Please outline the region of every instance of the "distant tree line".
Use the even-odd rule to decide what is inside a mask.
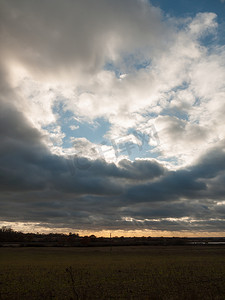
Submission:
[[[0,246],[8,246],[33,247],[31,246],[40,247],[65,247],[96,246],[116,246],[155,245],[153,246],[161,245],[165,246],[170,245],[207,244],[213,242],[225,242],[225,238],[197,238],[163,237],[122,237],[97,237],[93,234],[89,236],[81,236],[77,233],[62,234],[58,233],[40,234],[42,233],[24,233],[19,231],[15,231],[11,228],[4,226],[0,228]]]

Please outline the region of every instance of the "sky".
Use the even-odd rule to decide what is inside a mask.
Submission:
[[[84,234],[131,236],[225,236],[225,87],[225,0],[122,0],[64,0],[48,0],[44,1],[26,0],[0,0],[0,225],[27,232],[74,232]]]

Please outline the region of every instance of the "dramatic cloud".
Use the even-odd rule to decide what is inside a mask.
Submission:
[[[0,90],[0,207],[2,224],[14,226],[27,226],[28,230],[55,230],[60,229],[99,232],[106,230],[137,230],[157,232],[210,233],[222,232],[225,224],[225,187],[224,115],[225,111],[225,48],[219,36],[220,25],[214,12],[201,13],[187,17],[172,17],[145,0],[118,1],[102,0],[95,1],[49,0],[43,2],[23,0],[0,0]]]

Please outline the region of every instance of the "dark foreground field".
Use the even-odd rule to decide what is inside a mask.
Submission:
[[[205,299],[225,299],[225,246],[185,246],[149,247],[114,247],[111,252],[109,247],[99,248],[0,248],[0,299],[99,299]]]

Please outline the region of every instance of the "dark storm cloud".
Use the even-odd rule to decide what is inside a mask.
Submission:
[[[87,161],[89,168],[84,169],[77,166],[75,176],[72,176],[69,170],[67,162],[65,158],[51,154],[44,142],[44,138],[37,129],[33,128],[21,112],[19,112],[14,104],[9,101],[7,102],[1,99],[0,108],[0,136],[1,140],[0,149],[0,179],[1,177],[0,185],[2,191],[18,191],[41,190],[49,189],[62,191],[66,193],[104,195],[116,195],[122,193],[123,188],[117,179],[129,179],[138,180],[151,179],[159,176],[164,173],[164,169],[161,165],[154,161],[137,161],[133,163],[125,160],[121,161],[119,167],[114,164],[107,164],[104,160]],[[18,95],[6,92],[3,96],[3,98],[11,97],[17,100]]]
[[[224,153],[221,148],[214,148],[206,153],[198,162],[187,170],[170,171],[153,160],[138,160],[133,162],[126,160],[120,161],[118,165],[100,160],[90,161],[87,169],[77,168],[72,177],[65,158],[51,154],[45,145],[41,134],[29,124],[23,116],[13,105],[2,102],[0,118],[1,130],[0,160],[1,188],[1,204],[2,220],[15,221],[45,222],[59,226],[74,226],[80,229],[94,229],[98,230],[102,228],[127,229],[138,229],[142,228],[180,230],[194,227],[194,223],[200,231],[204,226],[208,230],[222,230],[224,222],[218,220],[210,221],[210,218],[223,218],[224,211],[218,208],[210,199],[217,197],[217,193],[222,196],[223,187],[218,192],[214,187],[224,179],[223,173]],[[189,223],[180,221],[160,221],[128,222],[123,220],[124,217],[131,217],[135,219],[180,218],[188,216],[197,220],[208,218],[209,221]],[[206,185],[205,180],[211,180],[210,185]],[[204,199],[209,198],[208,203]]]
[[[195,180],[197,179],[193,178],[191,172],[184,170],[180,170],[175,172],[168,172],[167,176],[164,177],[159,181],[152,183],[143,184],[132,187],[128,190],[127,195],[127,199],[133,199],[133,201],[147,202],[156,201],[170,201],[175,199],[179,199],[181,197],[190,198],[198,196],[201,191],[206,189],[205,183]]]
[[[108,165],[104,160],[87,161],[89,167],[83,170],[81,166],[77,168],[74,176],[72,176],[67,166],[66,159],[55,155],[51,154],[43,142],[43,138],[37,129],[31,127],[20,112],[14,107],[2,104],[0,116],[0,133],[1,141],[0,150],[1,156],[0,160],[1,164],[1,186],[2,190],[10,191],[15,190],[41,190],[48,188],[63,191],[66,193],[85,194],[114,195],[122,192],[122,188],[120,184],[116,179],[135,179],[139,180],[150,179],[157,177],[163,174],[164,168],[156,162],[144,161],[137,161],[133,163],[125,160],[121,161],[119,167],[112,163]]]
[[[65,159],[56,155],[52,155],[42,141],[43,138],[40,134],[37,129],[32,128],[25,120],[21,113],[14,108],[3,105],[1,105],[0,120],[0,136],[1,140],[0,151],[1,156],[0,159],[1,166],[0,171],[1,184],[1,189],[6,191],[19,190],[42,190],[46,188],[50,188],[60,190],[67,192],[81,193],[106,194],[110,191],[114,193],[107,178],[90,176],[83,173],[78,177],[72,177],[67,167]]]
[[[160,164],[156,161],[152,160],[141,160],[139,159],[132,162],[130,160],[124,159],[119,161],[118,166],[114,163],[108,163],[104,160],[100,159],[94,160],[83,159],[83,161],[77,157],[77,160],[75,159],[73,167],[75,172],[76,171],[78,172],[82,170],[82,173],[85,173],[85,171],[96,176],[100,175],[101,176],[105,176],[122,179],[132,180],[148,180],[159,177],[165,173],[166,169]],[[79,163],[80,160],[83,163]]]
[[[202,231],[203,227],[209,230],[222,230],[224,222],[218,220],[224,217],[223,205],[215,206],[213,199],[224,199],[224,166],[225,156],[222,145],[209,151],[192,166],[187,169],[170,171],[154,160],[137,160],[133,162],[126,160],[120,161],[118,165],[101,160],[88,161],[88,169],[76,168],[73,176],[70,171],[67,163],[68,159],[51,154],[44,142],[44,138],[37,129],[33,128],[30,124],[11,102],[0,101],[0,136],[1,140],[0,149],[0,160],[1,216],[2,220],[32,222],[43,222],[66,227],[71,226],[81,229],[94,229],[98,230],[102,228],[127,229],[138,229],[142,228],[180,230],[196,228]],[[131,217],[135,219],[176,218],[188,217],[196,219],[196,221],[189,223],[181,221],[157,221],[132,222],[124,221],[123,217]],[[206,221],[198,221],[202,219]]]
[[[224,175],[225,165],[225,156],[224,145],[225,147],[224,141],[222,141],[219,146],[214,147],[208,150],[198,161],[196,165],[191,168],[191,171],[194,177],[199,178],[212,178],[218,175],[222,172]]]
[[[60,160],[58,160],[57,164],[54,164],[54,156],[51,156],[47,148],[42,141],[42,137],[38,130],[32,127],[24,117],[23,114],[18,111],[15,106],[9,103],[1,102],[0,105],[0,137],[1,141],[0,148],[0,179],[1,177],[0,185],[2,190],[9,190],[7,191],[18,190],[41,189],[46,186],[46,182],[45,177],[49,176],[48,174],[56,169],[60,162]],[[52,165],[51,169],[48,168],[49,165]]]
[[[209,222],[195,222],[195,226],[200,230],[204,225],[207,230],[216,229],[221,230],[224,224],[222,221],[210,221],[210,218],[219,219],[224,217],[223,206],[215,206],[210,199],[223,198],[224,193],[224,166],[225,156],[222,145],[209,151],[192,166],[186,170],[170,171],[154,160],[137,160],[133,162],[126,160],[120,161],[118,165],[101,160],[88,161],[88,169],[76,168],[73,177],[68,167],[67,159],[51,154],[44,142],[44,138],[37,129],[33,128],[12,102],[3,101],[3,98],[14,97],[18,95],[5,92],[0,105],[0,136],[1,140],[0,149],[1,156],[0,161],[1,214],[2,220],[15,221],[30,221],[51,223],[55,226],[76,226],[76,228],[94,228],[99,229],[112,227],[116,229],[122,228],[126,229],[143,228],[180,230],[186,228],[192,228],[194,223],[189,223],[170,221],[157,222],[153,221],[146,221],[142,223],[124,221],[122,217],[131,217],[135,219],[174,218],[190,217],[198,219],[208,218]],[[219,185],[221,189],[215,189]],[[208,198],[208,203],[204,200]]]

